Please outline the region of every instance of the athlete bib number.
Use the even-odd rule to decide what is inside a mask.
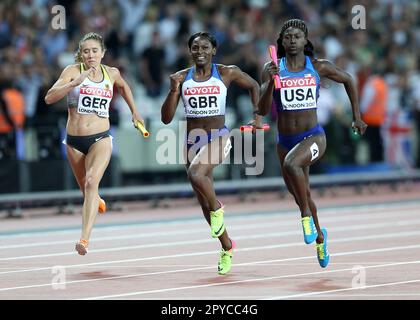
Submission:
[[[84,86],[79,89],[80,91],[77,112],[81,114],[90,114],[95,113],[101,117],[109,117],[109,109],[110,103],[112,99],[112,91],[108,89],[104,89],[92,87]]]
[[[306,77],[294,78],[281,78],[281,88],[280,92],[283,109],[291,111],[296,110],[300,110],[316,108],[316,81],[315,77],[311,76],[304,76]]]
[[[189,117],[199,117],[214,116],[223,114],[220,106],[222,98],[221,97],[221,89],[219,85],[210,85],[208,86],[200,86],[185,88],[183,92],[185,108],[186,116]]]

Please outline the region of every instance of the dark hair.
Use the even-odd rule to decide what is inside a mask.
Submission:
[[[297,19],[292,19],[287,21],[283,24],[283,25],[280,32],[279,37],[277,40],[277,57],[280,58],[285,57],[286,53],[282,44],[283,37],[286,30],[291,27],[299,29],[304,32],[305,37],[307,41],[307,43],[304,48],[304,54],[311,57],[314,57],[314,47],[310,40],[309,42],[308,35],[308,29],[306,24],[303,20]]]
[[[80,40],[78,45],[78,49],[75,55],[75,61],[78,62],[83,62],[81,51],[82,45],[86,40],[95,40],[99,42],[102,50],[103,51],[105,52],[106,50],[103,38],[102,36],[94,32],[90,32],[90,33],[85,34],[81,40]]]
[[[198,32],[189,37],[188,44],[190,50],[193,42],[195,38],[200,37],[208,38],[206,39],[211,43],[214,48],[217,48],[217,41],[215,37],[211,34],[207,32]]]

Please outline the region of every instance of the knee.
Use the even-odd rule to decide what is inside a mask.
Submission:
[[[85,185],[84,183],[85,189],[85,191],[94,191],[98,189],[99,184],[99,180],[95,177],[94,176],[89,174],[90,175],[86,175],[85,180]]]
[[[188,178],[192,184],[196,184],[199,183],[203,176],[195,167],[190,167],[187,172]]]

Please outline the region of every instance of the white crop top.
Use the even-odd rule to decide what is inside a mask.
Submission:
[[[81,114],[90,114],[95,113],[99,116],[109,118],[109,109],[113,94],[113,86],[107,71],[103,65],[100,65],[103,76],[103,80],[100,82],[95,82],[86,77],[84,81],[78,86],[72,89],[67,95],[68,107],[71,108],[77,107],[77,112]],[[86,71],[83,62],[80,66],[80,72]]]
[[[212,64],[212,73],[210,79],[203,81],[197,81],[193,79],[195,67],[191,67],[182,85],[182,99],[184,104],[185,112],[187,118],[197,118],[223,115],[225,114],[227,89],[220,76],[216,64]]]

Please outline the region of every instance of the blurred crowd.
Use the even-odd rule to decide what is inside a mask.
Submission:
[[[139,109],[146,119],[160,119],[160,107],[168,89],[168,74],[190,66],[187,42],[190,35],[203,29],[214,34],[218,42],[217,63],[237,65],[259,82],[262,66],[268,59],[267,48],[269,44],[275,44],[282,24],[289,18],[299,18],[308,22],[309,38],[315,46],[316,57],[330,60],[351,74],[357,84],[362,111],[380,110],[384,116],[374,119],[370,124],[369,133],[362,139],[368,147],[365,153],[357,151],[360,140],[350,134],[351,108],[343,86],[327,81],[322,84],[319,106],[319,121],[326,128],[329,147],[323,162],[329,164],[347,164],[369,162],[383,162],[404,168],[420,167],[420,69],[420,4],[415,0],[341,1],[337,0],[303,1],[279,0],[173,0],[80,0],[72,1],[26,0],[0,1],[0,159],[26,157],[20,150],[18,130],[35,130],[40,144],[38,157],[60,157],[60,128],[65,127],[66,103],[64,99],[52,107],[46,105],[43,99],[47,90],[56,80],[65,66],[74,63],[74,54],[83,35],[94,30],[104,37],[107,50],[102,63],[118,67],[132,88]],[[251,114],[247,92],[232,86],[228,98],[231,127],[249,121]],[[129,109],[118,98],[113,100],[111,123],[115,126],[130,124]],[[54,29],[51,24],[57,4],[65,7],[65,29]],[[351,11],[356,4],[364,7],[366,21],[364,29],[356,29],[354,22],[356,13]],[[273,121],[276,116],[274,110],[269,120]],[[365,159],[357,154],[366,154]]]

